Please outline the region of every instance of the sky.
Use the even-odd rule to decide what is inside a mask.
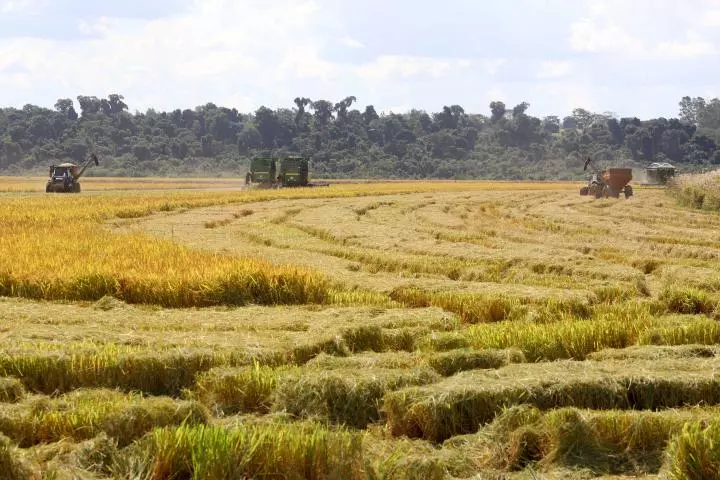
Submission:
[[[488,114],[491,101],[504,101],[509,107],[528,101],[530,114],[566,116],[575,108],[645,118],[676,116],[682,96],[720,97],[720,0],[443,0],[141,0],[0,0],[0,106],[21,107],[28,103],[52,108],[57,99],[122,94],[131,111],[185,109],[211,102],[249,113],[260,106],[292,108],[295,96],[338,101],[350,95],[357,97],[356,109],[372,103],[378,111],[401,113],[413,108],[436,112],[446,105],[460,104],[467,112]]]

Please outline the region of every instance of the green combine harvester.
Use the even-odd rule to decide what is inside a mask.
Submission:
[[[258,157],[251,159],[250,165],[250,169],[246,176],[246,185],[256,184],[261,187],[268,188],[305,187],[329,186],[329,183],[323,182],[310,182],[309,167],[309,159],[297,156],[289,156],[279,159],[279,174],[276,166],[276,162],[274,158],[266,157]]]
[[[276,166],[274,158],[262,157],[253,157],[250,162],[250,167],[246,177],[246,185],[253,184],[259,184],[266,187],[272,186],[276,181]]]

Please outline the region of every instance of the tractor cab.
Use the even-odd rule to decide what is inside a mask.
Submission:
[[[60,180],[64,178],[70,177],[74,177],[73,172],[75,168],[75,164],[63,164],[59,165],[54,165],[50,167],[50,177],[54,180]]]
[[[96,166],[100,164],[95,154],[91,154],[82,169],[78,173],[78,165],[71,163],[62,163],[58,165],[51,165],[49,168],[49,178],[46,185],[46,193],[57,192],[66,192],[79,193],[81,189],[79,180],[89,165],[94,162]]]

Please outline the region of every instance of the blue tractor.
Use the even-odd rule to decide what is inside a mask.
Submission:
[[[93,152],[89,157],[87,161],[78,173],[78,166],[72,163],[62,163],[58,165],[51,165],[49,169],[49,178],[46,185],[45,193],[80,193],[81,189],[79,180],[89,165],[94,162],[96,166],[100,164],[97,157]]]

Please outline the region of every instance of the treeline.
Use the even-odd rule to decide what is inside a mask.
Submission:
[[[617,162],[641,167],[655,161],[669,161],[683,170],[705,169],[720,164],[720,100],[684,97],[679,103],[678,118],[658,119],[618,118],[611,113],[596,113],[580,108],[563,118],[552,116],[540,118],[528,114],[528,102],[510,107],[499,101],[490,102],[488,114],[466,112],[460,105],[450,105],[432,114],[418,109],[403,113],[379,114],[372,105],[354,109],[357,100],[353,95],[336,102],[297,97],[288,108],[270,109],[263,106],[251,114],[210,103],[190,109],[161,112],[153,110],[131,113],[122,95],[112,94],[105,98],[78,95],[77,100],[59,99],[52,109],[31,105],[0,109],[0,172],[7,174],[43,172],[51,162],[80,161],[94,148],[103,158],[102,166],[91,169],[89,175],[242,175],[246,170],[249,156],[267,154],[297,154],[311,157],[314,177],[565,179],[582,177],[583,158],[589,155],[604,164]]]

